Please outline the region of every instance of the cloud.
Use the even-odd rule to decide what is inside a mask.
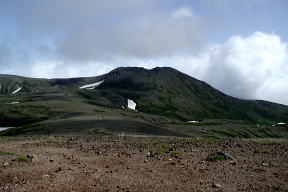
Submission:
[[[189,18],[193,18],[194,16],[194,15],[191,10],[192,9],[190,9],[186,7],[182,7],[178,9],[177,9],[172,12],[172,17],[177,19],[178,18],[182,18],[184,17]]]
[[[59,56],[69,60],[86,61],[91,61],[108,60],[108,61],[119,56],[142,58],[149,58],[183,53],[196,54],[202,47],[202,43],[200,39],[200,28],[197,19],[192,16],[192,11],[188,8],[183,8],[183,7],[164,14],[151,14],[129,19],[117,24],[117,26],[106,25],[98,27],[89,25],[87,26],[83,26],[80,30],[77,25],[65,33],[66,38],[57,42],[56,52]]]
[[[77,0],[53,0],[45,1],[31,0],[27,0],[23,2],[16,0],[12,0],[8,3],[5,3],[6,7],[12,15],[16,23],[21,24],[26,24],[20,27],[30,31],[41,30],[44,32],[47,30],[50,32],[59,28],[64,28],[70,25],[74,25],[75,23],[79,23],[93,21],[97,21],[101,20],[108,15],[120,15],[126,13],[127,15],[141,12],[142,13],[154,6],[153,0],[123,0],[119,1],[109,0],[102,1],[98,0],[85,0],[81,1]]]
[[[32,52],[39,55],[48,55],[54,59],[64,60],[72,63],[83,62],[93,62],[109,61],[119,56],[149,58],[176,54],[181,53],[197,54],[202,47],[201,36],[201,28],[199,20],[193,13],[190,7],[181,6],[178,8],[162,9],[159,7],[161,3],[151,0],[125,0],[117,2],[113,0],[102,1],[88,0],[81,1],[73,0],[51,0],[43,2],[36,0],[28,0],[24,2],[11,3],[8,8],[13,21],[10,23],[15,23],[16,31],[21,31],[17,35],[22,42],[21,47]],[[47,50],[46,54],[42,54],[43,46]]]
[[[58,61],[57,60],[53,61],[46,61],[44,62],[40,61],[32,63],[30,67],[27,69],[33,69],[28,71],[22,72],[26,74],[29,73],[33,76],[39,75],[42,77],[50,78],[53,77],[84,77],[102,75],[114,69],[114,67],[111,63],[110,65],[105,63],[99,62],[87,62],[83,64],[84,63],[71,63],[68,65],[62,61]]]
[[[260,87],[267,81],[276,76],[281,72],[287,63],[287,45],[281,41],[281,40],[276,34],[268,34],[260,32],[257,32],[245,38],[238,36],[232,36],[225,44],[213,46],[210,49],[210,68],[206,73],[208,74],[203,78],[218,88],[229,94],[244,98],[248,98],[255,97],[255,94]]]

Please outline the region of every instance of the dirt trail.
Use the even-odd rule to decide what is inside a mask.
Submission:
[[[54,137],[34,137],[0,138],[0,152],[13,152],[17,155],[0,154],[0,188],[0,192],[21,191],[120,191],[227,191],[288,191],[288,140],[242,140],[238,139],[218,140],[169,138],[100,136],[92,137],[81,136],[77,137],[67,136],[56,136]],[[227,151],[235,158],[236,162],[227,160],[207,161],[208,155],[218,151]],[[29,154],[36,154],[35,159],[22,162],[17,159],[21,155],[25,156]]]

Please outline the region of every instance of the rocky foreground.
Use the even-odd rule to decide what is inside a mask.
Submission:
[[[92,137],[82,136],[77,137],[67,136],[55,136],[51,137],[0,137],[0,192],[21,191],[96,191],[230,191],[288,191],[288,140],[282,139],[228,139],[222,140],[202,138],[198,139],[185,138],[133,137],[99,136]]]

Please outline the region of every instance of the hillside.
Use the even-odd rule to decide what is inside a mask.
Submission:
[[[15,126],[19,128],[4,131],[0,133],[8,135],[19,134],[44,134],[81,132],[82,133],[117,133],[140,134],[190,136],[200,132],[207,135],[213,135],[216,130],[207,129],[207,125],[215,125],[214,129],[225,129],[224,125],[241,125],[241,135],[251,136],[251,131],[246,128],[258,124],[270,126],[278,122],[288,122],[288,107],[278,104],[265,101],[243,100],[231,97],[215,89],[206,83],[193,78],[172,68],[165,67],[148,70],[143,68],[127,67],[129,68],[118,68],[102,76],[64,79],[44,79],[30,78],[8,75],[0,75],[0,126]],[[135,102],[137,111],[129,109],[128,101]],[[266,129],[263,136],[271,135],[278,136],[283,132],[275,134],[276,127],[269,135]],[[199,126],[188,124],[187,126],[187,121],[200,121]]]

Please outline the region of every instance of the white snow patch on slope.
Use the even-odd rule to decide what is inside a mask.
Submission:
[[[286,123],[282,122],[278,123],[276,124],[278,125],[286,125]]]
[[[136,103],[132,100],[128,99],[128,108],[134,110],[136,110]]]
[[[23,88],[21,87],[17,89],[13,92],[12,93],[12,94],[16,94],[18,92]]]
[[[19,104],[21,102],[16,101],[14,102],[8,103],[13,105],[14,104]]]
[[[14,128],[16,127],[0,127],[0,131],[3,131],[7,129]]]
[[[86,89],[93,90],[94,89],[104,82],[104,80],[102,80],[102,81],[91,84],[85,85],[79,88],[82,89]]]
[[[193,121],[189,121],[186,123],[199,123],[199,121],[191,120]]]

